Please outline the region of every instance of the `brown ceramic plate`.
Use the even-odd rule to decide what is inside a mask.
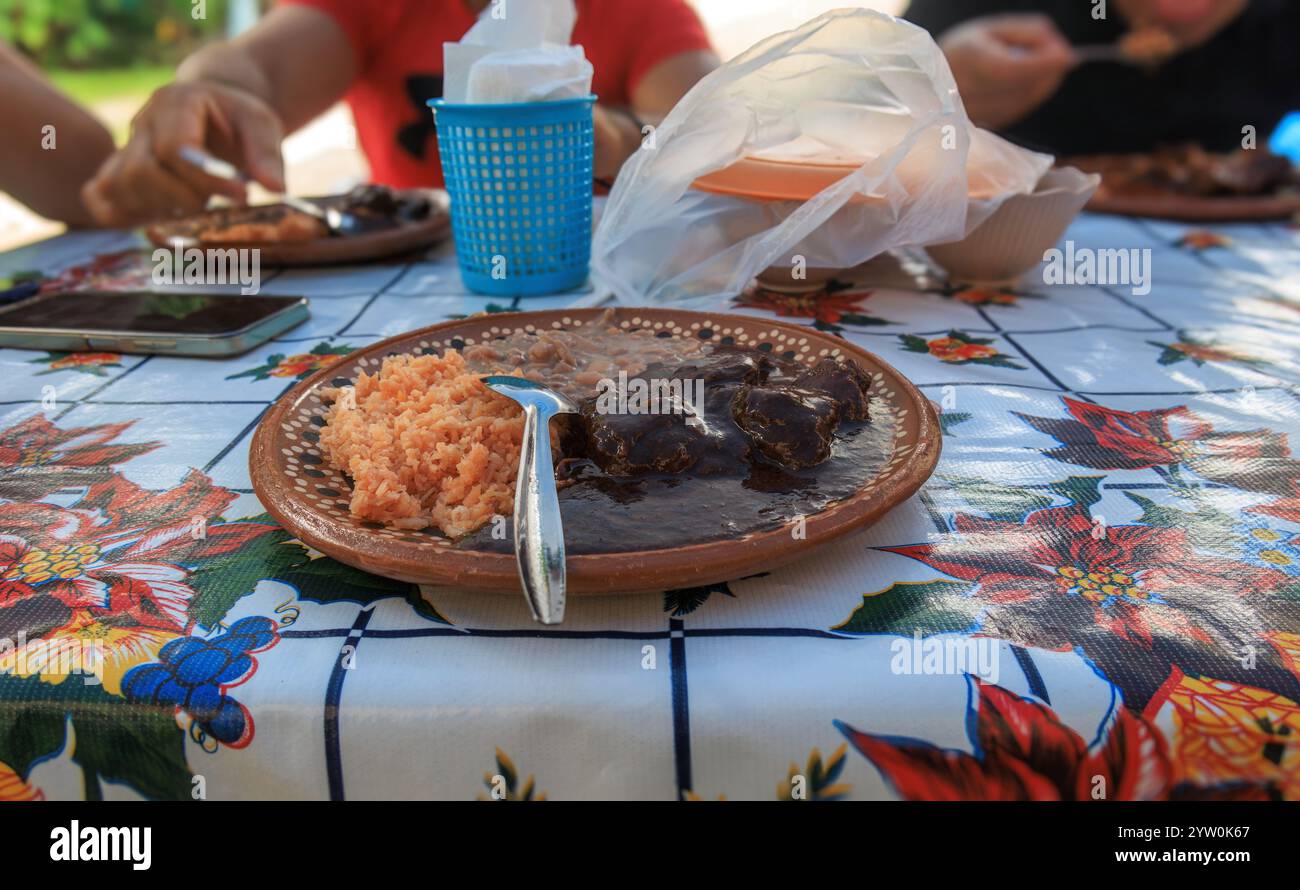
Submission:
[[[434,205],[428,217],[417,221],[404,221],[392,228],[343,237],[329,237],[303,242],[220,242],[202,243],[194,240],[211,220],[218,218],[225,211],[212,211],[172,221],[156,223],[147,227],[145,233],[152,243],[161,247],[171,247],[179,241],[185,247],[196,247],[259,249],[261,264],[269,266],[300,266],[335,265],[380,259],[431,246],[444,240],[450,235],[450,219],[447,196],[443,191],[426,190]]]
[[[1300,193],[1284,192],[1272,195],[1233,197],[1196,197],[1173,194],[1161,195],[1135,195],[1105,194],[1100,189],[1084,208],[1088,211],[1138,217],[1194,222],[1261,221],[1286,218],[1300,211]]]
[[[639,592],[705,585],[751,574],[808,554],[818,546],[878,521],[888,510],[913,495],[936,468],[942,439],[933,406],[912,384],[877,357],[837,337],[800,325],[749,316],[660,309],[617,309],[613,320],[622,328],[649,328],[669,336],[731,338],[738,346],[759,348],[768,343],[777,353],[812,363],[829,356],[858,363],[872,377],[872,416],[887,419],[895,428],[892,452],[882,462],[882,470],[849,497],[806,519],[805,538],[798,541],[788,528],[750,533],[742,537],[657,550],[569,556],[568,591],[577,594]],[[249,458],[253,487],[270,514],[303,542],[340,561],[369,572],[406,581],[497,591],[519,591],[514,555],[462,549],[437,536],[362,524],[348,513],[349,482],[326,465],[317,446],[316,431],[329,404],[320,396],[323,387],[349,385],[363,368],[373,374],[386,356],[423,350],[436,351],[490,339],[519,330],[580,327],[601,317],[604,309],[571,309],[473,316],[394,337],[357,352],[309,378],[281,398],[265,415],[254,434]]]

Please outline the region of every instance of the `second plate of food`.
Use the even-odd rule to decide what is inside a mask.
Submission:
[[[226,207],[175,220],[156,223],[146,228],[146,235],[155,245],[210,248],[254,248],[260,251],[261,263],[270,266],[299,266],[330,265],[375,260],[429,247],[450,237],[450,219],[447,196],[443,192],[422,189],[400,190],[368,184],[346,194],[308,199],[324,208],[334,207],[355,216],[360,222],[359,232],[331,237],[324,224],[310,215],[283,204]]]
[[[482,386],[479,376],[496,372],[529,376],[570,396],[583,410],[551,423],[571,594],[637,592],[705,585],[768,570],[875,521],[918,490],[937,464],[942,439],[933,406],[911,383],[875,356],[837,337],[795,324],[722,313],[623,308],[562,310],[475,316],[404,334],[359,351],[299,384],[268,411],[254,435],[249,459],[254,488],[271,515],[305,543],[349,565],[399,580],[505,592],[519,590],[510,515],[523,421],[518,406]]]
[[[1066,158],[1060,162],[1102,175],[1102,183],[1086,207],[1089,211],[1129,216],[1195,222],[1259,221],[1286,218],[1300,211],[1300,175],[1288,159],[1263,149],[1219,153],[1207,152],[1192,144],[1160,148],[1148,153],[1085,156]]]

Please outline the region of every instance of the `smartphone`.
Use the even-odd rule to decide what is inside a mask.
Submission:
[[[91,351],[209,357],[231,356],[243,353],[295,326],[308,318],[308,300],[294,296],[201,294],[189,292],[115,292],[73,291],[42,294],[0,308],[0,346],[70,352]]]

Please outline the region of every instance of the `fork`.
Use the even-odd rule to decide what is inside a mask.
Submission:
[[[288,194],[272,194],[275,200],[316,219],[323,223],[331,236],[359,234],[363,229],[363,225],[355,216],[333,207],[322,207],[314,202]],[[191,146],[183,146],[180,150],[181,158],[209,176],[231,182],[246,184],[250,181],[249,177],[229,162],[211,155],[201,149]]]

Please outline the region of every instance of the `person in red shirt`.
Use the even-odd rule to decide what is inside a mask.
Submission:
[[[280,144],[285,134],[301,127],[343,98],[350,104],[373,182],[398,187],[442,185],[433,116],[425,102],[442,94],[442,43],[461,39],[490,0],[283,0],[252,29],[234,40],[204,48],[179,66],[175,82],[156,91],[136,118],[128,145],[108,159],[82,192],[86,204],[100,225],[123,226],[198,211],[214,193],[242,201],[244,189],[205,175],[181,159],[182,148],[200,147],[235,164],[272,192],[285,190]],[[594,69],[595,177],[610,180],[641,142],[643,123],[657,123],[697,81],[719,64],[699,19],[686,0],[576,0],[577,19],[571,42],[582,46]]]

